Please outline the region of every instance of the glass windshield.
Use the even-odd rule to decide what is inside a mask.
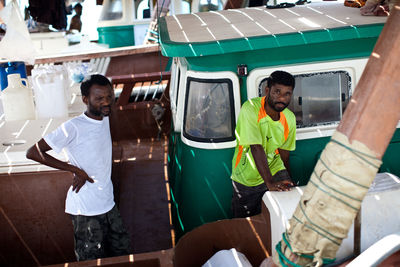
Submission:
[[[184,136],[195,141],[206,142],[222,142],[234,140],[235,114],[234,109],[232,81],[228,79],[221,79],[217,80],[207,79],[197,79],[188,77],[186,100],[184,123]]]

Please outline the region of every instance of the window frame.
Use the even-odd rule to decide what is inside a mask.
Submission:
[[[346,100],[342,99],[343,90],[339,91],[339,98],[337,98],[337,103],[339,106],[339,117],[342,118],[344,110],[343,109],[344,105],[346,108],[348,104],[352,95],[351,90],[353,86],[351,76],[349,72],[345,70],[334,70],[336,71],[331,71],[325,72],[327,71],[309,73],[305,74],[294,74],[295,78],[300,77],[304,78],[308,77],[312,77],[322,75],[336,74],[337,75],[343,75],[348,77],[347,81],[351,88],[347,87],[345,88],[349,90],[345,92]],[[333,119],[329,121],[320,122],[316,122],[312,125],[297,125],[297,128],[303,128],[307,127],[309,128],[315,126],[327,125],[334,124],[338,122],[338,120]],[[294,97],[298,96],[295,91],[292,97]],[[297,99],[292,99],[295,100],[294,102],[299,101],[298,97]],[[295,113],[294,109],[291,111]],[[305,105],[302,105],[302,110],[304,106]],[[340,90],[344,88],[340,87]],[[296,104],[292,103],[290,103],[294,105]],[[297,82],[296,80],[296,84],[297,86]],[[290,104],[289,107],[290,109]]]
[[[175,132],[181,132],[183,113],[183,109],[179,107],[183,107],[183,94],[181,88],[186,88],[186,79],[184,79],[186,75],[187,69],[187,65],[185,61],[180,58],[175,58],[172,66],[171,75],[170,99],[172,117],[174,129]],[[178,77],[180,78],[178,82]]]
[[[317,63],[313,63],[284,66],[278,66],[262,68],[258,68],[251,71],[248,76],[246,86],[247,84],[247,93],[248,99],[258,97],[258,86],[262,79],[269,76],[273,71],[280,70],[286,71],[294,75],[300,75],[318,73],[326,72],[343,71],[348,73],[352,82],[349,91],[350,98],[354,93],[354,91],[369,58],[362,58],[360,59],[354,59]],[[335,130],[339,122],[326,125],[321,125],[297,128],[296,140],[309,139],[319,137],[324,137],[331,136]]]
[[[206,149],[216,149],[231,148],[236,146],[235,128],[240,108],[240,90],[238,78],[235,73],[229,71],[215,72],[205,72],[187,71],[185,78],[184,77],[185,85],[185,90],[180,90],[183,95],[180,95],[182,102],[184,99],[184,105],[182,110],[181,137],[182,141],[189,146]],[[186,120],[186,115],[188,100],[188,96],[190,81],[203,81],[205,80],[211,83],[218,81],[227,81],[231,82],[230,95],[231,112],[234,111],[234,116],[231,117],[232,123],[232,136],[230,137],[218,138],[218,140],[210,138],[202,138],[194,137],[184,132],[184,127]]]
[[[146,1],[146,0],[138,0],[139,2],[137,6],[137,8],[136,9],[136,4],[135,2],[133,6],[134,10],[134,21],[147,21],[152,19],[153,12],[152,1],[147,0],[148,1],[149,1],[150,16],[149,18],[140,18],[139,20],[138,15],[139,7],[141,3],[141,2]]]

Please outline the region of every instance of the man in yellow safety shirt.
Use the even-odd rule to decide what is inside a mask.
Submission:
[[[236,135],[237,143],[232,163],[232,183],[233,187],[232,208],[234,217],[244,217],[260,214],[262,197],[267,190],[274,191],[288,191],[293,185],[290,177],[289,162],[289,151],[295,150],[296,121],[295,116],[287,107],[291,99],[295,85],[295,78],[290,74],[283,71],[275,71],[259,85],[266,91],[266,96],[254,98],[247,101],[242,106],[236,126]]]

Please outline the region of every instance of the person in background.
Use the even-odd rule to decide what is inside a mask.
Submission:
[[[295,78],[290,74],[283,71],[274,71],[269,78],[261,82],[260,89],[266,91],[266,96],[254,98],[245,102],[240,111],[235,131],[237,142],[232,162],[232,183],[233,187],[232,208],[234,217],[246,217],[255,215],[261,212],[262,197],[267,190],[274,191],[288,191],[293,185],[290,177],[289,162],[289,151],[295,149],[296,120],[294,115],[288,108],[295,85]]]
[[[111,179],[112,155],[112,143],[109,122],[109,117],[114,99],[114,94],[111,83],[105,76],[95,74],[83,81],[81,85],[82,99],[88,109],[82,114],[66,122],[40,140],[27,151],[26,157],[48,166],[58,169],[71,172],[73,176],[72,184],[67,193],[65,212],[71,215],[75,241],[75,253],[78,261],[130,254],[130,239],[124,227],[118,210],[114,202],[113,187]],[[51,156],[47,153],[50,149],[58,153],[64,149],[70,162],[63,162]]]
[[[77,3],[74,7],[75,14],[72,18],[70,24],[68,32],[71,32],[72,30],[76,30],[79,32],[81,32],[82,24],[81,18],[82,12],[82,5],[79,3]]]

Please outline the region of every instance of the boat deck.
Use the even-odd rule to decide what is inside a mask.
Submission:
[[[65,198],[71,179],[71,173],[57,170],[39,170],[39,165],[28,164],[6,169],[0,176],[0,224],[1,228],[0,261],[0,266],[36,266],[74,262],[72,225],[69,216],[64,212]],[[162,137],[161,140],[151,139],[140,139],[115,142],[113,148],[113,176],[115,199],[119,207],[123,221],[131,237],[133,253],[137,254],[146,252],[166,250],[174,246],[174,234],[171,222],[166,161],[167,163],[167,137]],[[29,167],[32,171],[25,171]]]
[[[152,139],[125,140],[117,143],[121,150],[121,156],[117,175],[118,179],[119,199],[119,206],[122,218],[127,229],[131,236],[133,253],[140,253],[167,249],[173,246],[174,235],[170,212],[170,203],[169,188],[167,170],[167,147],[168,141],[166,137],[160,140]]]

